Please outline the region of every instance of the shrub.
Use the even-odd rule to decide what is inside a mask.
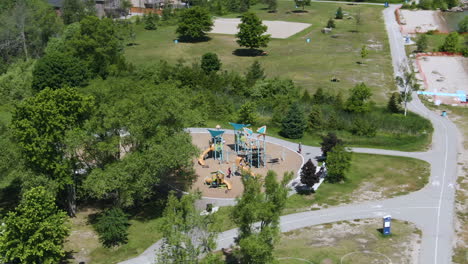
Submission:
[[[113,208],[103,212],[98,218],[96,223],[95,228],[99,236],[100,241],[102,242],[105,247],[110,247],[115,246],[126,243],[128,239],[128,230],[129,224],[127,216],[120,208]]]
[[[327,28],[336,28],[335,21],[331,18],[330,18],[327,23]]]
[[[439,47],[439,51],[448,52],[453,52],[453,53],[458,51],[459,43],[459,36],[457,32],[451,32],[446,38],[443,44]]]
[[[301,170],[300,177],[301,183],[304,184],[310,188],[311,187],[320,180],[318,174],[316,174],[316,167],[311,160],[310,158],[304,165]]]
[[[358,118],[353,121],[353,126],[351,130],[351,133],[358,136],[375,137],[376,133],[377,130],[375,125],[367,120],[367,119],[362,118]]]
[[[468,16],[465,16],[463,20],[461,20],[458,24],[458,32],[462,33],[467,32],[468,32]]]
[[[335,18],[338,19],[343,19],[343,12],[341,7],[339,7],[336,12]]]
[[[209,52],[204,54],[201,59],[201,67],[203,71],[207,74],[211,73],[212,72],[216,72],[220,70],[222,64],[217,55],[217,54]]]

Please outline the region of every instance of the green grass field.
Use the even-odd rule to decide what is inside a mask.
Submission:
[[[388,237],[384,237],[378,230],[382,225],[381,219],[361,219],[363,220],[344,221],[315,226],[296,230],[282,234],[280,243],[276,246],[275,255],[280,259],[279,263],[298,264],[307,262],[298,259],[304,259],[313,263],[341,264],[374,263],[388,263],[388,257],[394,263],[414,263],[413,255],[419,246],[421,235],[421,231],[413,224],[406,222],[395,220],[392,221],[392,235]],[[292,257],[296,259],[287,259]]]
[[[322,184],[317,193],[309,195],[292,195],[287,202],[287,208],[282,214],[286,214],[309,210],[313,204],[324,207],[353,202],[351,199],[363,185],[367,185],[363,190],[376,191],[379,186],[390,186],[382,192],[382,196],[387,198],[403,194],[420,189],[427,183],[429,174],[429,166],[426,162],[414,159],[399,157],[362,154],[354,154],[351,169],[348,175],[348,180],[342,184]],[[141,253],[154,242],[161,238],[158,226],[161,218],[132,218],[130,223],[128,244],[115,248],[104,248],[99,242],[97,236],[87,219],[92,212],[79,212],[77,217],[72,220],[72,235],[67,242],[67,249],[83,249],[82,252],[75,252],[88,262],[99,264],[116,263],[136,256]],[[228,230],[235,227],[230,215],[233,207],[222,207],[218,212],[219,221],[223,223],[222,230]]]
[[[137,26],[136,45],[126,48],[125,52],[127,60],[137,65],[148,64],[160,60],[166,60],[172,63],[182,60],[189,64],[199,61],[200,57],[207,52],[216,52],[223,62],[223,69],[243,72],[254,60],[259,60],[264,67],[269,77],[279,76],[291,78],[296,84],[313,92],[319,87],[335,92],[342,90],[346,96],[348,90],[357,83],[364,82],[373,89],[373,98],[377,103],[382,104],[386,102],[388,93],[395,89],[394,81],[392,75],[391,57],[382,15],[383,6],[361,6],[342,4],[320,3],[312,3],[311,7],[306,7],[307,13],[294,13],[294,2],[279,1],[278,6],[278,12],[274,14],[269,13],[264,9],[265,5],[255,5],[251,10],[258,14],[263,20],[279,20],[312,23],[311,27],[287,39],[273,39],[265,50],[269,56],[249,57],[232,55],[234,51],[239,48],[233,35],[210,34],[211,40],[206,42],[174,44],[173,40],[177,38],[175,32],[176,26],[161,26],[155,31],[147,31],[143,29],[143,25]],[[332,17],[339,6],[343,8],[344,13],[353,16],[360,11],[362,24],[356,28],[355,19],[345,19],[336,21],[337,28],[330,34],[323,34],[319,31],[325,26],[328,19]],[[369,45],[369,54],[362,66],[356,63],[361,60],[360,52],[362,45]],[[339,78],[341,82],[330,82],[333,77]],[[312,43],[306,44],[306,38],[310,38]],[[227,17],[237,17],[231,14]]]
[[[286,213],[290,213],[302,211],[315,208],[325,207],[356,202],[356,200],[372,200],[375,198],[390,198],[395,196],[402,195],[421,189],[428,181],[430,170],[430,165],[424,161],[404,157],[386,156],[354,153],[350,170],[344,183],[338,184],[323,183],[315,194],[305,195],[295,194],[288,199]],[[366,192],[370,197],[365,197]]]

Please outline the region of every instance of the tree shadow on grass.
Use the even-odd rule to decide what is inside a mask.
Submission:
[[[211,40],[211,37],[207,36],[203,36],[205,37],[197,38],[181,37],[177,39],[179,42],[184,43],[196,43],[207,42]]]
[[[13,210],[19,203],[20,199],[21,187],[21,181],[19,178],[15,178],[17,179],[12,180],[10,184],[4,188],[0,189],[0,215],[4,215],[8,212]]]
[[[233,51],[232,54],[237,56],[244,57],[251,57],[264,56],[268,55],[267,53],[262,50],[255,49],[251,49],[241,48]]]
[[[308,13],[308,11],[306,10],[293,10],[292,13]]]

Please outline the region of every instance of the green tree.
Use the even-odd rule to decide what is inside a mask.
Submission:
[[[264,1],[268,6],[268,10],[271,12],[276,12],[277,10],[277,0],[266,0]]]
[[[241,23],[238,25],[239,31],[236,35],[237,40],[235,41],[242,47],[247,47],[250,49],[254,49],[262,47],[266,47],[270,39],[270,35],[263,35],[267,30],[267,26],[263,25],[261,19],[259,18],[253,13],[248,12],[242,15],[241,19]]]
[[[320,179],[318,175],[316,173],[316,167],[311,160],[310,158],[304,165],[301,170],[300,177],[302,185],[303,184],[310,188],[316,183],[318,183]]]
[[[290,107],[288,112],[282,122],[282,126],[281,135],[287,138],[295,139],[302,138],[303,135],[307,127],[307,122],[306,122],[303,110],[300,107],[298,103],[293,103]]]
[[[324,119],[323,112],[320,106],[318,105],[313,105],[311,109],[311,111],[309,115],[309,129],[313,132],[319,131],[323,130],[326,124],[324,123],[326,123]]]
[[[343,181],[346,177],[346,173],[349,169],[351,165],[352,152],[345,148],[342,144],[338,144],[329,151],[327,155],[326,165],[327,169],[327,175],[326,179],[328,182],[335,183]]]
[[[406,117],[407,113],[407,103],[411,101],[412,99],[412,93],[414,90],[418,90],[420,86],[416,77],[416,75],[412,67],[408,68],[404,64],[400,65],[400,71],[403,73],[402,76],[398,76],[396,77],[396,81],[399,86],[403,88],[402,97],[404,104],[404,114]]]
[[[157,24],[159,20],[159,16],[160,15],[151,13],[149,14],[145,14],[143,17],[144,24],[144,28],[147,30],[156,30],[157,28]]]
[[[388,111],[389,111],[392,113],[400,113],[402,109],[401,110],[401,105],[402,99],[400,93],[396,92],[393,92],[388,102],[387,107]]]
[[[207,74],[211,73],[212,72],[216,72],[220,70],[222,64],[217,55],[217,54],[209,52],[204,54],[201,59],[201,67],[203,71]]]
[[[299,7],[302,7],[303,10],[305,10],[305,6],[310,6],[311,2],[311,0],[293,0],[295,1],[295,5]]]
[[[46,1],[38,0],[16,0],[4,5],[5,9],[0,8],[0,65],[10,63],[21,57],[27,59],[40,57],[43,53],[44,48],[51,37],[58,34],[62,30],[62,25],[60,19]]]
[[[458,0],[446,0],[447,4],[447,8],[450,9],[459,5],[460,3],[460,1]]]
[[[327,93],[326,95],[323,89],[324,88],[319,87],[314,94],[312,98],[312,103],[317,105],[324,104],[327,102],[328,98]]]
[[[111,199],[116,206],[124,208],[138,204],[150,198],[159,190],[159,186],[163,186],[177,182],[177,186],[181,186],[192,181],[193,158],[198,152],[196,147],[192,145],[190,135],[183,131],[184,127],[200,126],[203,106],[197,107],[199,103],[193,99],[194,95],[187,89],[180,89],[173,82],[169,83],[161,80],[163,84],[156,85],[150,84],[146,80],[138,81],[134,78],[113,78],[103,81],[97,81],[87,87],[87,91],[100,100],[96,110],[99,115],[93,115],[87,124],[91,135],[97,135],[85,137],[86,141],[80,145],[87,150],[87,154],[80,159],[92,165],[93,169],[83,181],[82,189],[88,197],[99,199]],[[174,73],[174,69],[165,64],[161,64],[162,74],[166,79],[168,73]],[[128,135],[121,138],[121,132]],[[124,150],[119,147],[121,141]]]
[[[427,48],[428,44],[428,42],[426,34],[420,34],[417,39],[416,42],[416,51],[420,52],[424,52]]]
[[[261,80],[265,79],[266,76],[265,75],[264,70],[261,65],[256,59],[250,66],[247,70],[246,75],[246,80],[248,84],[248,85],[253,86],[256,82],[257,80]]]
[[[335,133],[329,132],[327,135],[322,137],[321,147],[322,155],[322,156],[326,157],[329,151],[331,151],[335,146],[343,143],[343,141],[337,137],[337,136]]]
[[[439,51],[445,52],[449,52],[453,53],[458,52],[459,48],[459,42],[460,44],[459,36],[457,32],[452,32],[446,37],[444,43],[439,47]]]
[[[361,50],[360,54],[362,59],[365,59],[367,56],[368,55],[368,51],[366,45],[363,45],[361,49]]]
[[[468,32],[468,15],[464,15],[466,16],[458,23],[458,32],[463,33]]]
[[[105,247],[110,247],[115,246],[126,243],[128,239],[128,229],[130,225],[128,219],[127,215],[119,208],[110,208],[112,209],[105,210],[97,219],[95,226],[95,228],[99,236],[100,241],[102,242]]]
[[[292,179],[293,173],[287,173],[285,174],[280,184],[277,180],[276,172],[269,171],[265,178],[265,191],[262,193],[262,183],[259,177],[241,177],[245,187],[242,197],[238,198],[232,214],[233,221],[239,228],[236,243],[241,247],[239,252],[241,263],[276,263],[276,259],[273,253],[274,247],[279,239],[279,221],[282,211],[285,207],[287,198],[288,190],[287,184]],[[260,222],[257,229],[255,222]]]
[[[337,19],[343,19],[343,12],[341,7],[339,7],[336,12],[335,17]]]
[[[55,52],[46,55],[37,61],[33,71],[33,78],[32,87],[36,90],[40,91],[47,87],[54,89],[65,87],[65,86],[74,87],[82,86],[87,84],[89,74],[85,64],[75,57],[65,53]]]
[[[330,18],[327,23],[326,27],[329,28],[336,28],[335,21],[331,18]]]
[[[213,22],[208,10],[201,7],[195,7],[186,9],[181,13],[176,31],[179,36],[179,38],[190,41],[195,40],[200,40],[206,38],[206,33],[210,31],[213,26]]]
[[[42,187],[38,187],[30,190],[25,193],[19,205],[14,212],[10,212],[4,219],[4,223],[0,238],[0,253],[3,261],[15,263],[48,264],[58,263],[65,255],[65,251],[63,245],[69,233],[69,229],[66,224],[67,220],[66,213],[59,210],[55,204],[55,198]]]
[[[64,0],[61,9],[61,14],[64,24],[68,25],[76,22],[80,22],[83,17],[96,15],[95,2],[92,0]]]
[[[256,108],[254,103],[249,101],[242,105],[238,113],[238,123],[248,124],[255,125],[257,122],[258,116],[256,112]]]
[[[370,88],[368,88],[364,83],[360,83],[353,87],[350,91],[350,96],[347,100],[346,102],[345,109],[350,112],[360,113],[369,111],[371,106],[371,101],[369,100],[372,95]]]
[[[13,115],[11,127],[12,127],[14,137],[17,141],[29,167],[37,173],[43,174],[53,181],[59,186],[59,190],[67,192],[67,205],[70,216],[75,214],[75,203],[73,174],[76,161],[76,153],[68,153],[65,141],[67,131],[81,128],[90,115],[93,102],[93,97],[79,95],[77,91],[71,88],[66,88],[54,90],[46,88],[33,97],[29,98],[18,104]]]
[[[163,236],[163,243],[161,247],[161,251],[157,257],[159,263],[172,263],[176,264],[183,263],[200,263],[199,256],[207,254],[209,258],[216,246],[216,239],[218,234],[217,230],[219,229],[215,216],[213,214],[205,215],[201,215],[199,210],[196,209],[194,204],[196,200],[200,198],[199,194],[193,194],[185,195],[178,199],[172,192],[169,196],[166,207],[164,211],[162,223],[160,228]]]
[[[104,78],[108,76],[112,69],[117,68],[121,71],[125,66],[125,60],[123,56],[124,39],[120,37],[118,27],[112,19],[108,18],[100,19],[91,15],[81,20],[79,29],[72,33],[72,36],[64,40],[65,47],[70,51],[72,55],[80,59],[87,64],[88,68],[93,75],[98,75]]]

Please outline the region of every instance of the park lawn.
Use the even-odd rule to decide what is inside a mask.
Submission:
[[[65,245],[66,250],[74,255],[74,259],[70,259],[69,263],[77,264],[84,260],[85,263],[104,264],[117,263],[139,255],[151,245],[157,241],[162,237],[158,229],[161,218],[146,219],[134,218],[129,221],[131,225],[128,230],[128,243],[119,247],[111,248],[106,248],[102,246],[96,233],[90,223],[89,217],[98,212],[96,208],[83,208],[78,212],[76,217],[70,219],[71,225],[71,234],[68,238]]]
[[[325,182],[320,186],[316,193],[307,195],[301,194],[295,194],[288,198],[285,214],[293,213],[311,209],[314,210],[330,206],[353,203],[361,201],[379,199],[384,199],[406,194],[416,191],[422,188],[427,184],[430,173],[430,166],[427,162],[412,158],[369,154],[353,153],[352,164],[344,182],[333,184]]]
[[[427,182],[429,174],[429,165],[422,161],[410,158],[364,154],[353,154],[352,166],[346,182],[342,184],[333,184],[323,183],[317,193],[309,195],[294,195],[288,198],[284,214],[288,214],[312,209],[317,210],[324,207],[353,202],[351,198],[364,184],[376,186],[392,186],[381,193],[383,197],[388,198],[398,195],[402,195],[422,188]],[[98,211],[85,209],[79,212],[76,218],[71,219],[72,223],[72,233],[66,244],[66,250],[74,250],[75,261],[70,263],[78,263],[82,261],[99,264],[116,263],[137,256],[162,237],[157,228],[162,218],[141,218],[137,217],[130,220],[128,243],[122,246],[110,249],[102,247],[94,230],[88,219],[90,215]],[[217,213],[218,221],[222,223],[221,231],[225,231],[236,227],[231,218],[233,207],[221,207]]]
[[[303,263],[308,263],[305,260],[315,263],[345,264],[356,263],[389,263],[385,256],[391,259],[393,263],[415,263],[414,255],[417,256],[421,240],[421,232],[414,224],[404,221],[392,220],[392,235],[384,237],[378,229],[382,227],[382,219],[357,219],[352,221],[342,221],[309,227],[282,233],[280,242],[275,248],[275,256],[280,259],[280,263],[296,264]],[[361,252],[365,250],[368,253],[355,253],[347,256],[342,259],[344,255],[353,252]],[[303,260],[286,259],[291,257]],[[377,252],[381,254],[373,254],[369,252]]]
[[[264,5],[253,6],[251,10],[266,20],[280,20],[311,23],[311,27],[287,39],[272,39],[268,47],[264,49],[269,55],[253,57],[232,55],[239,48],[233,35],[209,34],[210,40],[205,42],[176,44],[172,41],[177,38],[175,32],[176,26],[161,26],[155,31],[147,31],[143,29],[143,25],[138,26],[136,32],[136,45],[127,47],[125,51],[127,60],[137,66],[153,63],[159,60],[165,60],[173,63],[182,60],[189,64],[199,61],[201,56],[207,52],[217,53],[223,64],[223,69],[245,72],[248,65],[257,60],[261,63],[269,77],[285,77],[290,78],[298,85],[313,93],[319,87],[334,92],[342,91],[346,95],[348,90],[357,83],[364,82],[373,89],[373,100],[382,105],[387,102],[387,95],[396,89],[393,78],[389,45],[382,15],[383,6],[355,5],[324,3],[313,3],[310,7],[306,7],[307,13],[294,13],[294,2],[279,1],[278,6],[278,12],[274,14],[269,13],[264,9]],[[332,34],[322,34],[320,30],[325,26],[328,19],[333,16],[339,6],[343,8],[346,19],[348,13],[353,16],[360,11],[362,24],[356,29],[355,19],[336,20],[337,27]],[[369,45],[369,54],[362,65],[356,63],[361,60],[360,52],[362,45]],[[339,78],[340,82],[330,82],[333,77]],[[306,44],[306,38],[311,38],[311,43]],[[225,17],[237,17],[232,14]],[[332,35],[338,36],[333,39]]]

